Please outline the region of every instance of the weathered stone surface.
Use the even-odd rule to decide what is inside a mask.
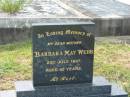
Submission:
[[[115,0],[95,0],[97,1],[93,0],[60,0],[62,1],[68,5],[69,5],[74,8],[81,12],[81,13],[85,13],[84,14],[94,18],[119,18],[123,16],[125,17],[126,16],[130,16],[130,6],[126,4],[121,3]]]
[[[128,26],[129,24],[130,26],[130,5],[125,4],[121,3],[116,0],[95,0],[97,1],[93,0],[59,0],[61,1],[72,7],[82,13],[86,15],[87,15],[92,18],[96,25],[96,31],[95,36],[112,36],[125,35],[129,35],[130,29]]]

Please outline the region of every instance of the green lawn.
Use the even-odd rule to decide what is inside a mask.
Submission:
[[[114,44],[106,42],[96,42],[95,47],[95,57],[94,64],[95,62],[94,69],[94,74],[97,75],[102,75],[109,79],[111,81],[113,81],[124,87],[124,88],[129,94],[130,96],[130,44]],[[1,45],[0,48],[0,90],[13,89],[14,87],[14,81],[19,80],[31,79],[32,77],[32,49],[31,45],[32,46],[30,41],[25,42],[19,43],[5,45]]]

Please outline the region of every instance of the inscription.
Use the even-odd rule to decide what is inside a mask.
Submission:
[[[69,64],[76,63],[80,63],[82,61],[80,59],[70,60],[62,60],[64,59],[55,61],[48,60],[46,64],[48,65],[48,64],[52,65],[57,64],[64,64],[71,63]]]
[[[53,78],[49,81],[53,82],[64,81],[71,81],[69,80],[73,81],[71,80],[76,80],[76,77],[75,76],[71,77],[63,76],[64,77],[59,77],[55,76],[57,77],[51,77]]]
[[[89,37],[93,34],[91,32],[85,33],[87,32],[75,31],[71,30],[67,30],[65,31],[58,31],[48,32],[44,32],[37,34],[37,38],[42,38],[52,36],[56,36],[57,35],[58,36],[69,35],[73,35],[84,36]]]
[[[67,82],[69,83],[78,82],[83,82],[87,81],[90,82],[92,78],[92,74],[91,71],[93,70],[89,70],[93,64],[94,44],[94,39],[93,35],[91,31],[87,30],[89,25],[87,24],[83,24],[84,25],[82,28],[82,23],[80,26],[80,24],[78,25],[63,25],[59,26],[53,25],[55,26],[50,26],[50,28],[46,26],[41,26],[40,30],[35,27],[34,28],[33,39],[34,37],[34,43],[33,47],[34,47],[33,51],[33,55],[34,69],[36,69],[34,73],[34,79],[36,78],[40,79],[33,82],[37,84],[37,83],[46,85],[46,83],[52,84],[50,83],[52,82],[58,84],[63,84]],[[39,78],[37,77],[40,76]]]
[[[77,55],[81,55],[94,54],[94,51],[92,50],[66,50],[64,51],[46,51],[38,52],[34,52],[34,57],[45,57],[58,56],[70,56]]]
[[[46,45],[50,46],[54,46],[65,45],[81,45],[82,43],[82,41],[74,41],[62,42],[54,41],[56,42],[50,42]]]
[[[53,68],[46,68],[46,70],[44,71],[49,72],[57,72],[70,71],[81,71],[82,69],[82,68],[78,66],[75,66],[73,67],[60,68],[55,68],[57,67]]]

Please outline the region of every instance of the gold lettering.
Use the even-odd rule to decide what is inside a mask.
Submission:
[[[76,51],[65,50],[64,54],[65,53],[64,55],[66,56],[66,55],[70,56],[71,55],[75,55],[76,53]]]
[[[76,77],[74,76],[70,77],[72,76],[69,77],[65,76],[59,77],[55,76],[53,77],[52,77],[50,81],[56,82],[59,81],[65,81],[72,80],[76,80]]]
[[[34,52],[34,57],[38,57],[51,56],[59,56],[63,55],[63,52],[61,51],[51,51],[45,52],[47,51],[43,52]]]
[[[46,36],[50,36],[59,35],[63,35],[63,31],[57,31],[53,32],[45,32],[46,34]]]
[[[69,60],[60,60],[56,63],[60,64],[64,64],[69,63]]]
[[[66,42],[66,45],[77,45],[83,43],[80,41],[69,41],[71,42]]]
[[[89,34],[88,32],[86,36],[90,37],[92,34],[90,31]]]
[[[78,35],[85,36],[85,32],[76,31],[66,30],[65,34],[70,35]]]
[[[94,51],[92,50],[71,50],[73,51],[69,50],[64,50],[66,51],[47,51],[43,52],[45,51],[39,52],[34,52],[34,57],[39,57],[48,56],[52,57],[50,56],[64,56],[62,55],[66,56],[77,55],[75,54],[80,55],[94,54]]]
[[[40,57],[40,52],[34,52],[34,57]]]
[[[60,73],[61,72],[64,72],[65,70],[65,68],[59,68]]]
[[[53,77],[50,81],[56,82],[60,79],[58,77]]]
[[[59,80],[62,81],[75,80],[76,80],[76,77],[74,76],[70,77],[64,76],[62,77],[60,77]]]
[[[82,61],[79,59],[75,60],[71,60],[71,63],[78,63]]]
[[[55,44],[52,42],[50,42],[46,44],[49,46]]]
[[[44,38],[46,36],[43,34],[37,34],[37,37],[40,38]]]
[[[79,55],[90,54],[94,54],[94,51],[92,50],[78,50]]]
[[[47,61],[47,64],[56,64],[56,61]]]
[[[58,70],[58,68],[48,68],[44,71],[49,72],[57,72]]]
[[[60,35],[60,36],[67,35],[73,35],[84,36],[88,36],[89,37],[93,34],[90,32],[77,31],[69,30],[71,29],[64,31],[55,31],[49,32],[45,32],[38,34],[37,33],[37,38],[42,38],[51,36]]]
[[[77,66],[73,67],[69,67],[65,69],[68,71],[80,71],[81,69],[81,67]]]

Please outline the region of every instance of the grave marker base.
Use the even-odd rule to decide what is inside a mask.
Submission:
[[[33,87],[32,81],[20,81],[16,82],[16,89],[17,97],[128,97],[127,93],[126,93],[120,89],[118,89],[120,88],[114,85],[113,84],[111,88],[111,84],[104,78],[99,76],[98,77],[94,77],[93,80],[93,84],[84,83],[76,84],[60,85],[44,86],[37,87]]]

